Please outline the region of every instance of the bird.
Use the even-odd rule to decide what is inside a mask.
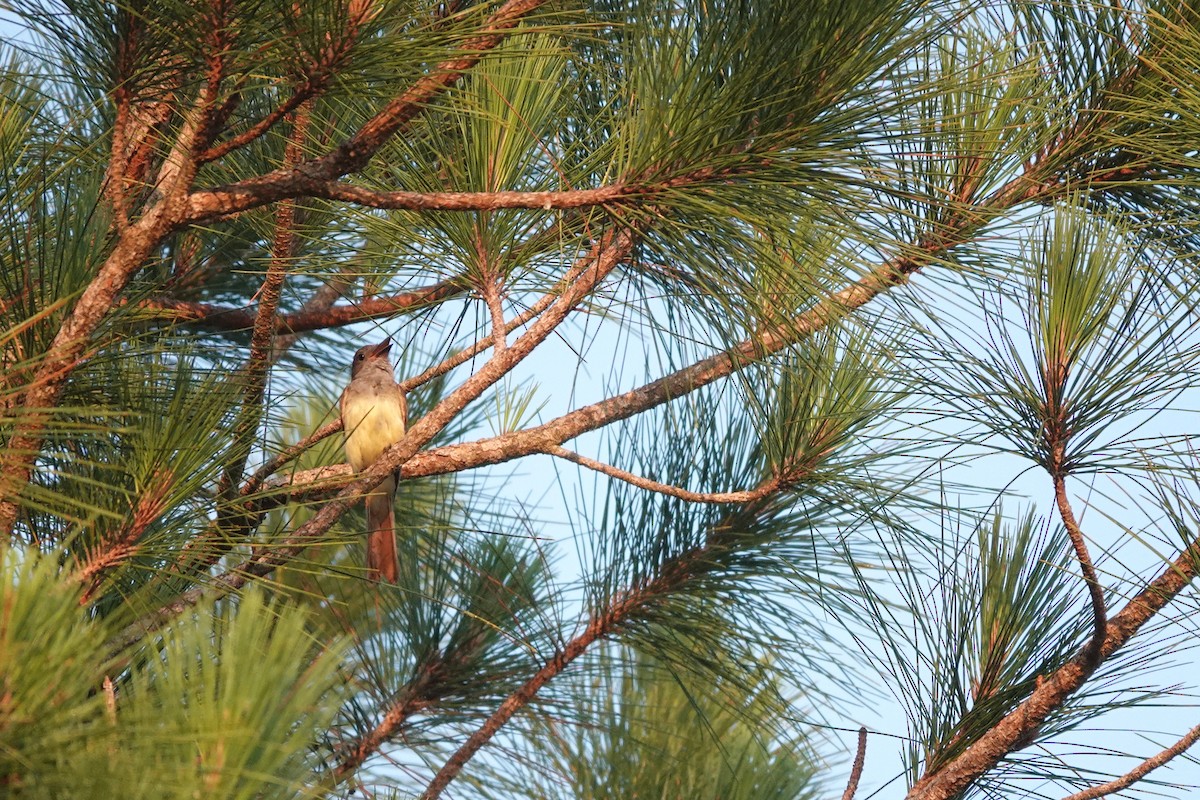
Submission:
[[[378,344],[365,346],[356,351],[351,362],[351,378],[340,397],[339,406],[343,429],[345,455],[355,473],[361,472],[375,462],[387,447],[403,438],[407,427],[407,404],[404,393],[396,382],[389,357],[392,341],[389,337]],[[398,579],[394,510],[397,475],[393,474],[380,483],[365,499],[368,538],[366,551],[367,575],[372,580],[395,584]]]

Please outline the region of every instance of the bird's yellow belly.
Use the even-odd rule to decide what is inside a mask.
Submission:
[[[373,397],[370,401],[347,402],[343,411],[345,450],[348,460],[355,471],[361,471],[377,460],[386,448],[403,437],[405,430],[402,410],[399,403],[394,401],[381,401]]]

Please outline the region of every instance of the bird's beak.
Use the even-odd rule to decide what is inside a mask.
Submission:
[[[378,344],[372,347],[368,355],[374,358],[387,356],[392,345],[392,340],[388,338]]]

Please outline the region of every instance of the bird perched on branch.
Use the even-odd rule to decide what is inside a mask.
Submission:
[[[343,425],[344,449],[348,460],[354,472],[361,472],[375,462],[386,448],[404,437],[407,421],[407,404],[404,394],[395,380],[388,354],[392,345],[390,338],[380,343],[359,348],[354,355],[351,366],[351,379],[341,396],[339,406]],[[393,474],[374,488],[365,501],[368,533],[367,550],[368,578],[396,583],[398,572],[395,532],[394,505],[397,475]]]

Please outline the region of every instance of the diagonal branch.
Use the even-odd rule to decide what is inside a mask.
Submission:
[[[1062,800],[1093,800],[1122,790],[1143,778],[1152,771],[1164,765],[1190,748],[1200,737],[1200,725],[1197,725],[1175,743],[1157,754],[1145,760],[1125,774],[1115,779],[1072,794]]]
[[[344,751],[344,755],[329,777],[335,783],[342,781],[351,775],[387,741],[399,732],[411,716],[431,708],[450,688],[445,684],[446,664],[439,658],[434,658],[419,667],[415,676],[401,690],[379,722],[360,739]]]
[[[550,291],[546,293],[524,311],[506,323],[503,328],[503,334],[509,334],[544,312],[564,290],[573,284],[585,267],[584,263],[576,261]],[[406,392],[448,372],[492,346],[495,337],[485,337],[419,374],[402,382],[400,387]]]
[[[596,642],[619,632],[679,590],[698,575],[711,570],[715,553],[728,546],[729,529],[722,525],[714,525],[701,544],[684,551],[664,561],[654,577],[611,598],[606,606],[591,617],[583,631],[557,650],[541,669],[509,696],[445,763],[422,794],[421,800],[435,800],[462,770],[465,765],[516,713],[529,704],[539,691]],[[763,500],[746,504],[734,512],[741,518],[758,514],[764,509],[766,493]]]
[[[246,145],[263,135],[301,105],[322,89],[326,80],[325,76],[314,76],[300,85],[286,101],[275,108],[251,127],[223,142],[208,148],[197,157],[201,164],[208,163],[221,158],[229,153]]]
[[[339,38],[327,38],[317,57],[289,98],[244,131],[217,145],[206,144],[206,148],[197,156],[199,163],[204,164],[214,161],[258,139],[287,116],[324,89],[332,76],[350,54],[358,40],[363,28],[381,9],[371,0],[364,2],[351,2],[346,7],[346,24]],[[227,117],[232,108],[223,109],[223,116]]]

